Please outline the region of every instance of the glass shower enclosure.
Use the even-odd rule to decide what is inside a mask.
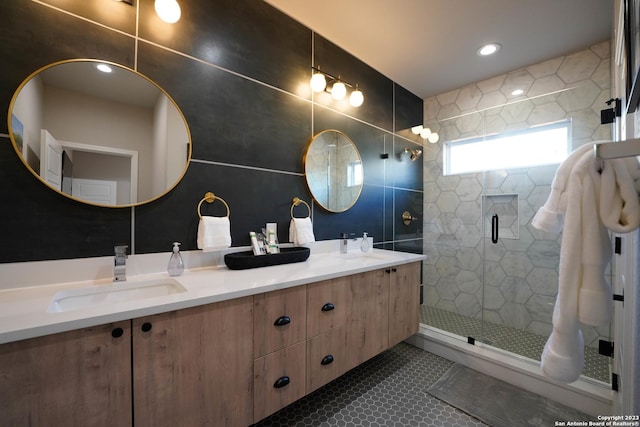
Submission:
[[[544,345],[552,330],[552,314],[557,293],[561,235],[542,232],[531,226],[531,219],[547,199],[559,162],[550,157],[535,160],[536,153],[526,154],[533,164],[522,166],[516,162],[516,155],[500,150],[492,156],[507,162],[491,166],[493,160],[473,151],[473,143],[496,142],[533,133],[533,143],[550,138],[545,134],[534,134],[548,129],[565,128],[568,140],[558,149],[568,152],[591,141],[610,138],[610,127],[599,125],[599,116],[590,105],[584,107],[576,101],[585,98],[585,85],[575,85],[562,90],[533,97],[521,97],[494,107],[464,113],[441,104],[437,119],[427,125],[441,135],[438,144],[424,143],[424,250],[423,297],[421,323],[473,344],[482,344],[518,357],[539,361]],[[599,340],[609,341],[610,328],[584,327],[585,361],[584,376],[606,383],[610,381],[610,358],[598,354]],[[471,170],[456,169],[454,156],[463,157]],[[512,159],[515,166],[507,166]]]

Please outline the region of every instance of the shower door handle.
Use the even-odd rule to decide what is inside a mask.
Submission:
[[[492,243],[497,244],[498,242],[498,238],[499,238],[498,234],[499,218],[497,214],[493,214],[492,218],[492,222],[491,237]]]

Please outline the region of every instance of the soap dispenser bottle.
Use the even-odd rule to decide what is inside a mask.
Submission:
[[[370,247],[369,243],[368,236],[367,232],[364,232],[361,244],[361,251],[364,252],[368,252]]]
[[[184,270],[184,263],[181,255],[179,250],[180,242],[173,242],[173,251],[169,261],[167,270],[170,276],[178,276],[182,274]]]

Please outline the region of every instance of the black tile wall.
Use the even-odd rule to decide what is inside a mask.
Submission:
[[[0,263],[112,255],[113,244],[128,243],[138,253],[169,252],[173,241],[182,241],[184,250],[196,249],[197,214],[196,207],[206,191],[213,191],[230,203],[233,246],[249,245],[248,230],[259,230],[267,222],[278,222],[278,239],[287,242],[291,200],[295,195],[311,203],[303,172],[303,153],[312,135],[324,129],[340,129],[353,140],[362,156],[366,181],[358,202],[345,213],[330,213],[312,203],[315,236],[319,240],[338,238],[340,232],[369,233],[379,247],[416,251],[421,247],[422,159],[413,163],[396,155],[403,147],[419,141],[406,130],[422,121],[422,100],[347,52],[260,0],[182,0],[182,19],[175,25],[164,24],[155,16],[152,0],[139,0],[134,7],[118,2],[99,0],[0,1],[0,13],[6,19],[0,29],[2,72],[0,79],[0,112],[6,118],[11,97],[22,81],[35,70],[51,62],[75,58],[100,58],[135,68],[158,83],[173,97],[188,121],[193,143],[193,159],[182,182],[164,197],[139,207],[110,209],[85,205],[54,193],[28,172],[16,155],[7,137],[0,137],[0,192],[4,209],[0,210],[3,244],[0,250]],[[361,87],[366,101],[359,109],[326,102],[306,89],[312,63]],[[421,219],[406,229],[399,221],[399,214],[408,209]],[[206,214],[220,215],[225,212],[221,203],[203,205]],[[7,135],[7,122],[2,122],[0,133]]]

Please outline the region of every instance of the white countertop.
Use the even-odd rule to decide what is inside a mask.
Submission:
[[[110,279],[89,280],[0,290],[0,343],[9,342],[145,316],[277,290],[417,261],[425,259],[425,255],[374,249],[366,253],[353,251],[346,254],[331,252],[312,253],[307,261],[283,265],[244,270],[230,270],[225,266],[196,268],[184,271],[182,275],[174,278],[187,291],[167,295],[101,305],[64,312],[49,312],[48,308],[57,292],[95,286],[113,285]],[[128,276],[126,284],[170,277],[166,272]]]

